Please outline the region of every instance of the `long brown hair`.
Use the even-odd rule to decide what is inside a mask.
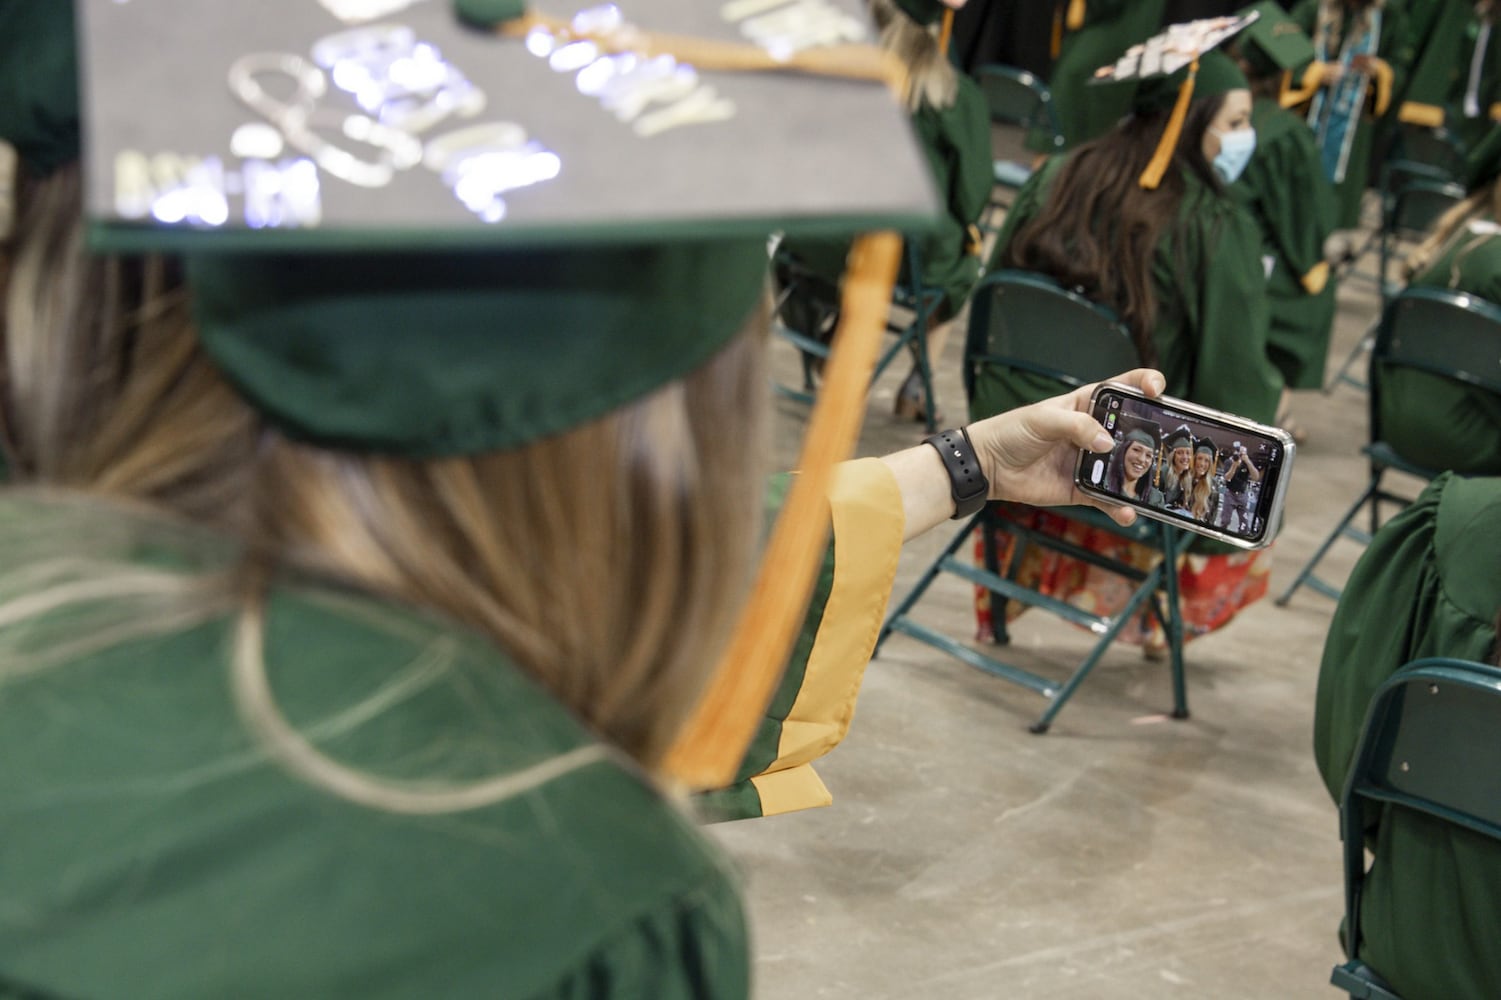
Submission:
[[[743,334],[696,372],[587,425],[515,450],[429,461],[334,451],[288,440],[240,399],[197,346],[187,297],[170,260],[90,257],[83,248],[78,170],[66,168],[24,193],[0,324],[3,424],[18,481],[84,498],[100,523],[118,518],[119,505],[161,512],[234,541],[249,556],[234,590],[217,585],[175,600],[201,600],[203,614],[238,614],[240,636],[258,637],[266,585],[287,569],[341,582],[436,613],[489,638],[605,739],[650,768],[659,763],[706,683],[748,581],[762,517],[761,461],[766,452],[765,306],[747,318]],[[283,761],[331,790],[382,807],[420,811],[485,804],[471,794],[411,799],[375,780],[327,781],[315,750],[288,731],[272,705],[245,706],[241,712]],[[264,681],[258,641],[239,641],[235,653],[236,680]],[[0,572],[0,620],[6,620],[5,578],[28,568],[11,563]],[[161,606],[160,622],[184,622]]]
[[[1152,335],[1158,309],[1153,270],[1158,245],[1165,231],[1180,224],[1182,202],[1191,188],[1184,175],[1191,174],[1214,193],[1224,190],[1202,152],[1203,135],[1225,101],[1223,95],[1196,100],[1190,106],[1172,164],[1156,190],[1143,190],[1137,182],[1153,153],[1168,116],[1168,111],[1131,115],[1103,137],[1081,146],[1064,162],[1040,212],[1019,229],[1002,255],[1003,266],[1045,273],[1114,310],[1131,331],[1143,364],[1156,366],[1157,352]],[[1181,241],[1175,241],[1175,252],[1181,254]]]

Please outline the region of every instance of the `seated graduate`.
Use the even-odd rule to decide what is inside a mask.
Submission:
[[[880,46],[899,60],[906,71],[905,98],[914,130],[920,142],[945,211],[933,232],[916,241],[920,275],[909,274],[910,260],[904,255],[900,280],[940,291],[942,297],[927,331],[927,355],[930,363],[939,360],[955,319],[979,278],[981,270],[979,221],[987,206],[994,182],[989,110],[984,94],[974,80],[957,70],[940,46],[938,26],[944,12],[963,5],[962,0],[866,0],[880,32]],[[778,276],[788,287],[781,310],[784,323],[809,336],[828,339],[838,318],[837,282],[844,269],[848,241],[788,238],[782,247],[818,280],[798,284],[786,272]],[[900,418],[927,421],[928,400],[921,365],[917,360],[895,396],[894,411]]]
[[[1325,242],[1337,227],[1334,189],[1324,172],[1319,149],[1305,118],[1287,109],[1287,102],[1296,102],[1300,95],[1288,92],[1287,81],[1299,77],[1315,60],[1312,42],[1273,0],[1264,0],[1245,10],[1258,12],[1258,19],[1230,44],[1229,49],[1247,75],[1253,97],[1251,121],[1257,137],[1255,154],[1231,189],[1245,200],[1263,235],[1263,257],[1267,271],[1266,293],[1269,307],[1268,353],[1287,384],[1275,422],[1303,441],[1307,431],[1291,416],[1289,390],[1321,388],[1336,308],[1334,280],[1324,254]]]
[[[1371,373],[1377,387],[1378,413],[1384,436],[1399,452],[1433,468],[1448,469],[1467,475],[1501,475],[1501,402],[1492,392],[1432,373],[1379,366]],[[1501,307],[1501,128],[1497,128],[1470,156],[1471,196],[1444,215],[1407,262],[1411,286],[1443,288],[1471,294]]]
[[[636,4],[646,32],[549,20],[490,3],[465,4],[466,29],[446,4],[413,5],[395,23],[351,28],[318,4],[203,5],[195,0],[77,5],[87,53],[88,157],[81,163],[73,4],[31,0],[0,6],[0,138],[20,154],[16,228],[0,245],[0,428],[12,473],[0,494],[0,993],[30,997],[377,996],[744,998],[750,993],[745,917],[730,867],[680,810],[677,790],[731,777],[770,697],[719,681],[776,686],[786,654],[735,656],[837,606],[861,623],[880,621],[902,540],[955,514],[955,480],[934,446],[851,463],[807,462],[782,511],[815,541],[780,547],[747,601],[764,520],[768,233],[795,213],[781,190],[828,205],[821,223],[899,226],[933,212],[901,109],[881,82],[796,73],[760,45],[734,44],[734,55],[777,71],[722,70],[695,56],[700,99],[686,107],[651,99],[626,123],[578,85],[627,70],[657,29],[672,34],[681,5]],[[1078,448],[1110,441],[1086,410],[1087,392],[967,427],[968,465],[988,495],[1038,503],[1079,502],[1064,469]],[[880,317],[896,267],[896,239],[862,240],[849,281],[861,314]],[[848,624],[820,669],[842,669],[843,726],[876,630]],[[764,791],[782,803],[821,789],[804,765],[843,735],[836,726],[788,758]],[[852,436],[865,386],[859,361],[832,364],[830,394]],[[685,169],[714,178],[713,198],[690,208],[681,197]],[[309,132],[309,115],[340,121],[370,144]],[[807,612],[821,558],[832,563],[831,596]],[[874,352],[880,320],[849,326],[848,340]],[[214,167],[176,173],[184,150],[214,157]],[[290,73],[304,88],[291,109],[274,99]],[[886,171],[872,186],[850,180],[875,155]],[[786,157],[792,136],[822,144],[813,158]],[[861,544],[822,547],[829,521]],[[155,47],[172,56],[147,66],[132,55]],[[875,46],[854,47],[871,68],[884,65]],[[1155,395],[1160,375],[1124,376]],[[614,97],[644,96],[623,76]]]
[[[1133,113],[1103,137],[1047,162],[1022,189],[1006,221],[988,267],[1041,272],[1113,309],[1127,327],[1143,362],[1163,370],[1172,394],[1268,423],[1275,417],[1283,380],[1267,357],[1268,318],[1261,232],[1227,185],[1241,171],[1256,140],[1250,125],[1252,102],[1246,78],[1233,61],[1214,48],[1243,20],[1176,25],[1169,34],[1182,52],[1189,34],[1205,46],[1192,76],[1189,65],[1147,80],[1136,90]],[[1180,574],[1187,636],[1201,634],[1228,622],[1240,608],[1266,594],[1270,563],[1268,550],[1249,553],[1195,538],[1192,550],[1205,558],[1185,563]],[[1060,382],[1031,372],[987,364],[976,373],[971,415],[1005,411],[1058,393]],[[1081,565],[1055,570],[1029,555],[1023,569],[1024,581],[1104,614],[1113,613],[1117,591],[1104,571]],[[1154,552],[1049,512],[1035,516],[1075,543],[1149,565]],[[1122,629],[1121,640],[1159,648],[1164,636],[1144,619],[1144,627]],[[988,592],[977,593],[981,638],[992,633]],[[1118,73],[1127,77],[1137,70],[1123,58]],[[1066,332],[1039,330],[1039,335],[1066,336]]]
[[[1371,699],[1380,685],[1402,666],[1429,656],[1497,663],[1497,618],[1501,595],[1501,478],[1464,478],[1448,472],[1434,480],[1413,503],[1391,519],[1376,534],[1349,577],[1330,626],[1318,678],[1314,726],[1314,752],[1321,777],[1334,803],[1339,804]],[[1491,839],[1394,805],[1386,805],[1365,834],[1372,858],[1361,903],[1360,957],[1406,1000],[1442,1000],[1501,996],[1501,953],[1493,946],[1501,932],[1501,846]]]

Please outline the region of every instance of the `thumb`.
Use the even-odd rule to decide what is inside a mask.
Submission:
[[[1087,413],[1059,408],[1043,407],[1032,416],[1031,430],[1042,441],[1049,444],[1067,442],[1077,447],[1098,452],[1109,452],[1114,446],[1114,441],[1099,422]]]

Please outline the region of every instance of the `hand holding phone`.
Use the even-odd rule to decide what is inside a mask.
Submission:
[[[1107,382],[1097,387],[1090,401],[1090,411],[1112,436],[1114,444],[1109,452],[1080,451],[1074,484],[1083,494],[1110,503],[1131,507],[1139,513],[1249,550],[1269,545],[1279,528],[1295,447],[1290,435],[1279,429],[1168,396],[1151,399],[1130,386]]]

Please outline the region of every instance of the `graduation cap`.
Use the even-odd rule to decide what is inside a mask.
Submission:
[[[1144,42],[1132,46],[1115,62],[1096,70],[1091,82],[1097,84],[1140,82],[1132,104],[1139,113],[1172,109],[1157,148],[1138,181],[1142,189],[1157,189],[1176,149],[1189,105],[1194,98],[1217,96],[1236,89],[1248,89],[1249,84],[1236,63],[1216,48],[1255,22],[1259,16],[1255,11],[1239,16],[1209,18],[1173,25]]]
[[[289,436],[331,447],[425,458],[517,447],[597,418],[691,371],[732,340],[764,297],[769,233],[832,235],[879,230],[926,231],[939,213],[927,167],[892,90],[901,69],[876,47],[860,0],[822,0],[816,19],[760,1],[636,0],[581,9],[566,19],[528,11],[516,0],[291,0],[235,5],[156,1],[80,4],[85,203],[93,246],[107,252],[165,251],[184,258],[202,346],[244,398]],[[851,451],[902,245],[890,232],[857,241],[845,283],[845,317],[810,426],[799,477],[767,546],[767,563],[715,683],[669,766],[685,781],[707,787],[730,780],[795,634],[827,529],[823,504],[833,464]],[[34,8],[72,6],[55,0],[20,0]],[[13,71],[6,86],[40,85]]]
[[[1217,452],[1217,447],[1214,441],[1208,437],[1204,436],[1197,439],[1194,445],[1194,450],[1196,454],[1202,452],[1207,453],[1213,457]]]
[[[1193,435],[1187,425],[1181,425],[1170,433],[1165,443],[1165,447],[1170,451],[1180,448],[1191,448],[1193,443]]]
[[[1293,107],[1313,96],[1323,76],[1323,65],[1318,62],[1315,46],[1299,23],[1292,19],[1280,5],[1272,0],[1263,0],[1239,11],[1239,15],[1258,14],[1257,18],[1235,42],[1235,47],[1249,66],[1252,75],[1263,78],[1282,75],[1278,101],[1282,107]],[[1293,79],[1301,74],[1301,86],[1294,88]]]
[[[1122,414],[1119,419],[1116,430],[1118,438],[1124,443],[1136,442],[1148,446],[1155,453],[1162,444],[1162,431],[1158,424],[1148,419]]]

